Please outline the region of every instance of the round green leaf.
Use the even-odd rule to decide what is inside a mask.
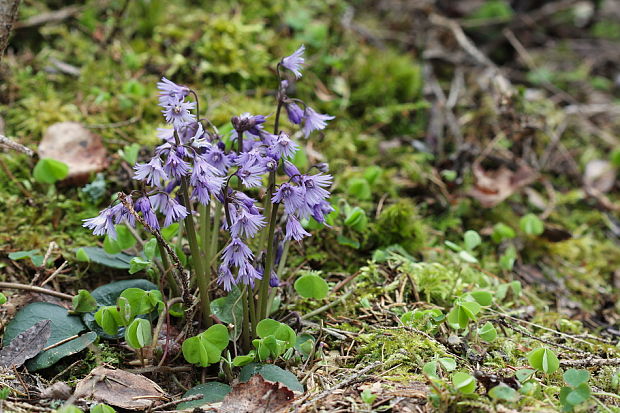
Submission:
[[[585,383],[581,383],[567,395],[566,400],[569,404],[573,405],[577,405],[583,403],[591,397],[591,390],[589,386]]]
[[[487,342],[491,342],[495,340],[497,336],[497,332],[495,328],[492,323],[488,322],[478,329],[478,334],[482,340],[486,341]]]
[[[494,387],[487,393],[492,398],[498,400],[502,400],[510,402],[517,402],[520,396],[516,390],[504,384],[499,385]]]
[[[327,282],[320,276],[316,274],[306,274],[297,279],[294,285],[295,289],[300,296],[307,298],[322,299],[326,297],[329,289]]]
[[[521,230],[525,233],[529,235],[541,235],[544,231],[544,223],[534,214],[530,213],[522,217],[519,222]]]
[[[475,291],[470,293],[471,297],[481,306],[489,306],[492,304],[493,300],[493,294],[487,291]]]
[[[259,322],[256,328],[256,334],[261,338],[265,338],[269,336],[273,336],[277,339],[286,342],[287,348],[294,347],[296,340],[296,335],[293,329],[287,325],[276,321],[271,319],[264,319]]]
[[[90,413],[116,413],[115,409],[110,406],[106,404],[101,403],[96,405],[95,405],[90,408]]]
[[[514,229],[503,223],[497,223],[494,227],[491,237],[494,242],[499,243],[507,239],[513,239],[516,235]]]
[[[119,245],[116,240],[112,239],[109,235],[106,235],[104,239],[103,246],[104,251],[108,254],[114,255],[120,253],[122,249]]]
[[[211,301],[211,312],[223,322],[234,326],[231,333],[232,337],[236,339],[240,336],[243,317],[243,309],[240,288],[234,287],[225,297],[221,297]]]
[[[481,244],[482,240],[480,236],[477,232],[472,230],[469,230],[465,232],[464,237],[464,244],[466,249],[470,251],[474,250],[475,248]]]
[[[361,200],[368,200],[372,199],[372,191],[370,185],[366,179],[360,178],[351,178],[348,183],[348,194],[353,196]]]
[[[90,259],[88,255],[84,250],[83,248],[78,248],[76,251],[76,260],[80,262],[90,262]]]
[[[470,394],[474,392],[476,388],[476,379],[469,374],[462,372],[452,373],[452,382],[457,390],[464,394]]]
[[[447,357],[443,357],[438,359],[439,363],[442,365],[445,370],[449,372],[455,370],[457,366],[456,361],[452,358]]]
[[[148,321],[144,319],[136,318],[132,322],[128,327],[125,332],[125,338],[129,346],[135,349],[142,348],[151,344],[152,340],[151,325]]]
[[[135,257],[131,259],[130,264],[129,272],[130,274],[134,274],[145,269],[150,266],[151,262],[140,257]]]
[[[0,305],[2,305],[6,303],[7,301],[7,297],[2,293],[0,293]]]
[[[104,306],[97,311],[94,316],[96,322],[103,330],[107,335],[113,336],[117,334],[120,323],[121,318],[116,307],[117,306]]]
[[[564,380],[568,385],[572,387],[576,387],[583,383],[587,383],[590,377],[590,373],[584,369],[577,369],[571,368],[564,372],[563,376]]]
[[[559,361],[557,357],[554,352],[548,349],[542,347],[531,351],[528,355],[528,360],[531,366],[535,369],[543,372],[547,374],[551,374],[556,371],[559,367]]]
[[[157,239],[153,238],[144,244],[143,249],[144,254],[148,260],[152,260],[155,257],[158,245],[157,244]]]
[[[92,291],[91,295],[95,298],[100,306],[116,306],[117,300],[122,292],[130,288],[136,288],[144,290],[157,290],[157,286],[151,282],[143,279],[136,279],[134,280],[124,280],[106,284]],[[123,336],[123,330],[119,331],[115,334],[111,335],[104,332],[95,320],[93,313],[85,313],[82,317],[84,322],[90,330],[95,331],[99,336],[107,339],[120,338]],[[118,325],[122,324],[119,316],[118,318]],[[157,315],[152,313],[149,316],[153,318]]]
[[[74,311],[81,313],[95,311],[97,308],[97,302],[92,296],[89,291],[82,289],[78,290],[78,294],[73,297],[72,302]]]
[[[133,247],[136,243],[136,239],[130,231],[125,225],[115,225],[117,236],[116,241],[121,250],[125,250]]]
[[[36,181],[42,183],[52,184],[67,177],[70,168],[63,162],[50,158],[43,158],[38,161],[33,171],[33,176]]]

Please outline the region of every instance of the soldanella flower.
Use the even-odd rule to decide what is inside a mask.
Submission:
[[[137,163],[134,167],[136,172],[134,175],[134,179],[144,181],[149,185],[155,186],[159,186],[161,182],[167,180],[168,178],[161,164],[161,161],[159,157],[153,157],[151,161],[146,164]]]
[[[310,236],[310,235],[302,226],[298,219],[293,215],[289,215],[286,223],[285,240],[292,240],[299,241],[305,237]]]
[[[298,149],[298,145],[293,141],[289,137],[285,132],[281,132],[276,138],[272,146],[279,156],[286,158],[290,158],[294,156]]]
[[[245,187],[249,188],[253,188],[261,186],[262,182],[262,175],[265,170],[261,165],[257,164],[251,165],[245,165],[240,168],[236,173]]]
[[[166,201],[162,207],[162,211],[165,216],[164,227],[168,226],[175,222],[177,222],[184,218],[188,215],[187,209],[176,200],[173,198],[168,196]]]
[[[157,83],[157,87],[160,92],[159,97],[159,101],[161,106],[168,106],[170,102],[185,98],[190,92],[190,89],[184,86],[180,86],[169,80],[164,77],[162,77],[161,81]]]
[[[143,216],[145,220],[148,225],[155,229],[160,229],[159,223],[151,204],[149,198],[145,196],[140,198],[135,201],[134,207],[137,212],[142,212]]]
[[[305,201],[309,204],[313,205],[329,197],[329,192],[325,189],[331,185],[332,181],[332,176],[328,174],[326,175],[321,173],[313,175],[301,175],[301,186],[305,189],[304,194]]]
[[[122,224],[134,227],[140,216],[153,232],[184,220],[183,238],[172,241],[189,244],[192,255],[193,273],[200,278],[198,283],[204,320],[210,320],[209,292],[203,286],[210,285],[211,269],[217,268],[217,282],[226,291],[231,291],[235,285],[241,285],[248,302],[255,300],[258,321],[264,318],[269,289],[280,285],[276,268],[281,268],[280,260],[285,259],[288,243],[311,236],[301,223],[310,219],[325,224],[327,215],[334,210],[329,201],[332,178],[326,164],[318,164],[302,172],[292,162],[300,146],[291,138],[296,131],[283,131],[279,122],[284,109],[291,124],[307,137],[314,131],[323,130],[334,116],[318,113],[301,100],[287,95],[291,89],[283,71],[291,71],[298,80],[302,77],[305,47],[301,45],[292,55],[282,58],[277,69],[278,83],[276,112],[273,121],[274,130],[267,126],[268,116],[245,113],[230,118],[233,128],[227,141],[209,120],[199,116],[197,95],[192,89],[163,78],[157,84],[163,117],[169,126],[157,129],[157,135],[161,140],[154,150],[154,156],[147,163],[136,163],[134,178],[141,182],[131,194],[121,197],[123,202],[102,210],[98,216],[85,220],[83,224],[97,235],[116,237],[115,225]],[[312,169],[317,169],[319,173],[311,174]]]
[[[165,162],[163,168],[164,170],[170,177],[174,177],[178,178],[187,175],[190,171],[190,164],[183,159],[182,156],[179,156],[178,152],[183,152],[179,150],[172,150],[169,151]]]
[[[302,73],[300,71],[305,61],[303,55],[305,50],[305,46],[301,45],[293,54],[282,59],[280,64],[285,68],[293,72],[296,78],[298,79],[302,77]]]
[[[297,124],[297,125],[301,123],[303,119],[304,115],[304,113],[302,109],[295,103],[294,102],[290,102],[285,105],[288,117],[292,124]]]
[[[93,218],[85,219],[83,220],[84,222],[83,226],[92,230],[94,235],[108,235],[111,239],[116,239],[117,236],[113,220],[114,214],[111,208],[106,208],[101,211],[99,215]]]
[[[171,99],[168,105],[163,108],[162,112],[167,123],[171,124],[178,128],[182,126],[186,123],[195,121],[196,116],[190,112],[197,107],[195,102],[188,102],[182,99],[176,99],[178,100]]]
[[[238,281],[245,285],[254,286],[254,280],[261,280],[261,275],[257,271],[249,262],[245,262],[239,269],[238,276]]]
[[[222,285],[225,291],[231,291],[233,286],[236,282],[234,277],[230,269],[227,265],[221,265],[218,270],[218,276],[217,280],[218,284]]]
[[[282,183],[276,191],[272,198],[272,203],[283,203],[286,214],[292,214],[299,210],[302,206],[305,201],[304,198],[304,193],[303,189],[297,186],[290,183]]]
[[[334,119],[334,116],[323,114],[318,113],[311,108],[310,107],[306,107],[303,118],[303,129],[306,139],[312,131],[325,129],[326,125],[327,125],[326,121]]]
[[[222,254],[223,262],[225,265],[229,266],[233,265],[237,267],[241,267],[245,263],[250,260],[253,256],[252,252],[246,244],[238,238],[233,238],[229,244],[225,248]]]
[[[253,214],[247,209],[241,206],[236,207],[231,205],[233,212],[231,215],[232,224],[229,232],[235,237],[247,237],[251,238],[255,236],[258,231],[265,226],[266,222],[262,214]]]

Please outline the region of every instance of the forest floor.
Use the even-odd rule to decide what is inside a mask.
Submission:
[[[47,129],[58,122],[77,121],[103,139],[109,165],[86,186],[72,182],[45,184],[32,179],[36,158],[7,149],[0,152],[0,284],[9,301],[0,307],[1,332],[27,304],[41,301],[71,308],[70,296],[120,280],[148,277],[80,259],[78,249],[104,245],[81,225],[83,219],[95,216],[118,191],[131,189],[131,168],[123,155],[139,144],[138,159],[148,159],[162,123],[155,86],[162,75],[196,89],[205,103],[208,118],[224,133],[232,115],[271,112],[277,86],[273,79],[276,62],[305,43],[308,65],[296,94],[303,99],[312,95],[319,112],[337,116],[323,134],[302,143],[301,166],[327,162],[334,177],[332,204],[339,207],[333,226],[313,230],[313,237],[292,249],[283,272],[280,306],[271,316],[312,337],[312,349],[276,363],[291,372],[306,389],[284,407],[302,411],[361,412],[491,411],[495,412],[620,411],[620,196],[617,179],[620,159],[620,9],[614,1],[460,1],[402,0],[305,2],[300,0],[179,2],[156,0],[74,2],[24,0],[8,51],[0,68],[0,132],[35,151]],[[136,354],[117,340],[99,340],[33,374],[22,368],[0,371],[0,409],[19,412],[52,411],[63,405],[74,389],[98,364],[139,373],[156,382],[173,402],[199,382],[217,380],[217,369],[189,369],[180,356],[165,366],[136,366]],[[294,280],[314,270],[331,287],[325,300],[305,299],[294,293]],[[49,387],[59,382],[69,386],[56,394]],[[69,399],[85,410],[87,404]]]

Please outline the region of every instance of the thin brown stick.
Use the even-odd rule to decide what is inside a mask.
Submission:
[[[74,298],[71,295],[39,287],[17,283],[5,282],[0,282],[0,289],[14,289],[30,291],[42,294],[53,296],[67,300],[71,301]]]
[[[152,411],[157,411],[164,410],[169,407],[175,406],[183,402],[191,401],[200,399],[204,396],[201,394],[196,394],[181,399],[172,401],[161,405],[154,408]]]
[[[67,266],[68,262],[66,261],[64,261],[48,278],[43,281],[40,285],[42,287],[52,280],[59,274],[60,274],[63,269]]]
[[[81,336],[78,336],[77,334],[70,337],[64,339],[56,343],[50,345],[42,349],[41,351],[46,351],[54,348],[64,344],[77,338]]]

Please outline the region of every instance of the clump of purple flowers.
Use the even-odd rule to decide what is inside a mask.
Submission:
[[[155,148],[151,161],[136,163],[134,178],[141,183],[141,189],[126,197],[153,232],[182,220],[192,255],[193,271],[199,285],[204,322],[209,325],[209,287],[212,276],[217,276],[217,282],[226,292],[238,285],[244,288],[244,294],[255,315],[252,326],[266,316],[269,287],[278,286],[276,264],[287,258],[281,252],[288,249],[288,243],[310,236],[303,223],[311,219],[324,224],[326,217],[333,209],[328,201],[332,179],[325,164],[316,165],[302,173],[292,162],[299,147],[294,136],[308,137],[313,131],[322,130],[333,117],[318,113],[304,102],[288,96],[289,82],[301,79],[305,48],[303,44],[298,50],[278,63],[277,109],[274,117],[244,113],[230,119],[234,130],[228,144],[208,120],[201,117],[197,93],[188,87],[177,84],[165,78],[157,83],[162,114],[168,126],[157,131],[162,143]],[[84,225],[98,235],[116,236],[115,224],[135,225],[135,217],[125,205],[119,203],[101,211],[99,216],[84,220]],[[297,135],[280,130],[280,115],[284,110],[292,126],[301,126]],[[225,231],[225,244],[218,255],[221,231]],[[268,132],[267,125],[273,119],[273,133]]]

